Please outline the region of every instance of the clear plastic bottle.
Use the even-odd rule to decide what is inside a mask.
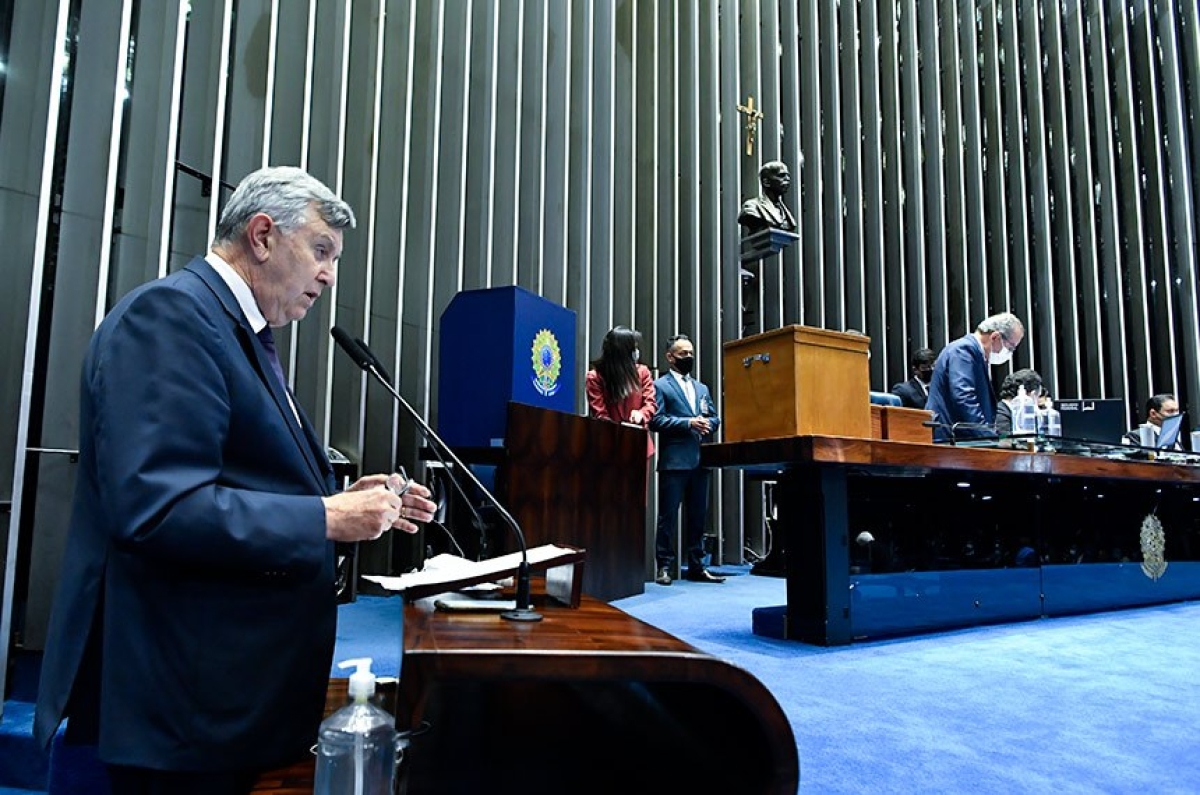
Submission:
[[[1062,437],[1061,413],[1050,404],[1043,408],[1038,408],[1037,415],[1038,431],[1039,435],[1047,437]]]
[[[314,795],[393,795],[396,759],[396,733],[393,716],[370,701],[375,693],[375,675],[370,671],[371,658],[360,658],[338,663],[341,668],[355,667],[356,671],[350,676],[349,687],[351,702],[326,718],[320,725],[318,741]]]
[[[1018,394],[1013,400],[1011,405],[1012,421],[1012,434],[1017,435],[1031,435],[1037,433],[1036,406],[1036,400],[1026,392],[1025,386],[1021,385],[1018,390]]]

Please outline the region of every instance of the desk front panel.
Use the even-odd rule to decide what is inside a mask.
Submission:
[[[856,470],[847,474],[851,629],[856,638],[922,630],[1027,619],[1200,598],[1200,490],[1196,486],[1137,481],[933,471],[912,475]],[[1166,569],[1156,581],[1143,572],[1142,528],[1149,513],[1161,522]]]
[[[1200,598],[1200,467],[1183,464],[1011,450],[923,445],[837,437],[801,436],[704,446],[704,464],[741,468],[753,476],[779,481],[779,529],[786,540],[789,577],[786,637],[833,645],[865,638]],[[1161,523],[1165,569],[1156,580],[1143,573],[1142,527],[1149,514]]]

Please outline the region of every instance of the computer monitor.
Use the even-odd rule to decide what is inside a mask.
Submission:
[[[1078,398],[1058,400],[1056,407],[1061,415],[1062,436],[1067,439],[1112,444],[1120,444],[1127,425],[1125,401],[1121,398],[1099,399]]]
[[[1164,417],[1161,424],[1157,440],[1156,447],[1161,450],[1172,449],[1178,441],[1185,413],[1181,412],[1177,414]]]

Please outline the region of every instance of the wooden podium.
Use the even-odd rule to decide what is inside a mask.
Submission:
[[[800,784],[796,738],[786,715],[765,685],[743,668],[702,651],[597,599],[585,596],[576,610],[542,602],[543,622],[519,626],[490,615],[442,612],[425,600],[405,605],[402,673],[399,685],[380,682],[382,705],[396,716],[398,728],[413,731],[399,771],[398,793],[468,793],[735,792],[768,795],[795,795]],[[294,764],[262,775],[253,790],[254,795],[312,795],[315,757],[309,755]],[[330,680],[326,714],[346,704],[347,678]]]
[[[825,435],[866,438],[872,437],[872,420],[869,401],[868,336],[793,325],[729,342],[723,345],[724,395],[724,441],[729,442],[803,435]]]
[[[645,431],[615,423],[513,402],[508,404],[503,446],[482,448],[466,447],[454,450],[466,464],[496,465],[496,494],[523,529],[529,548],[544,544],[566,545],[587,551],[581,590],[605,602],[643,593],[648,572],[646,561],[646,503],[648,468]],[[505,529],[498,538],[504,552],[516,552],[516,545]]]

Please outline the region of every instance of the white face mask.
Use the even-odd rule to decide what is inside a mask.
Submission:
[[[632,352],[632,358],[634,362],[640,362],[640,350],[636,347]]]
[[[1013,351],[1004,345],[1002,340],[1002,346],[999,352],[989,352],[989,363],[994,366],[1006,364],[1012,357]]]

